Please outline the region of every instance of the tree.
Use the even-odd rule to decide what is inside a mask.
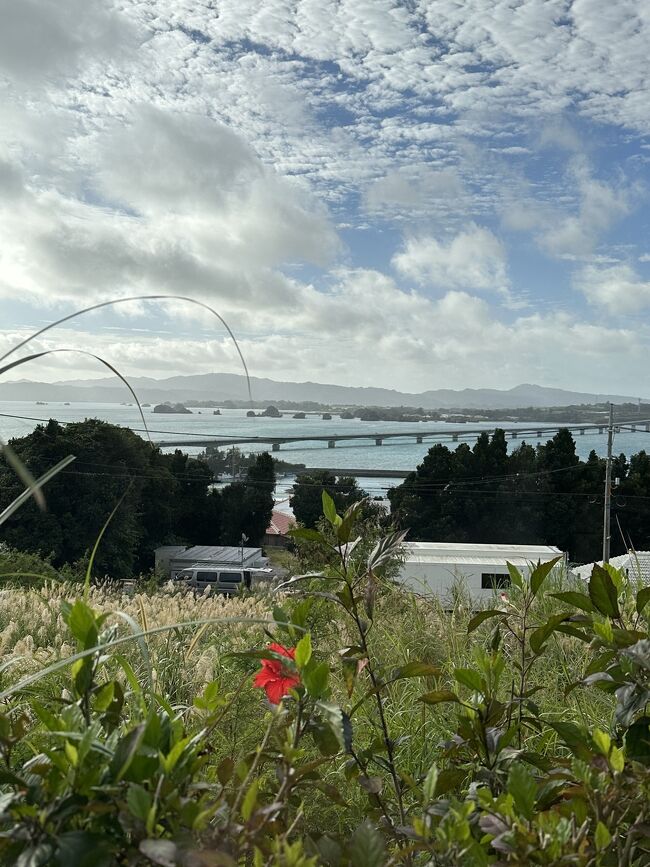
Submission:
[[[274,503],[274,492],[276,480],[273,458],[267,453],[256,455],[254,462],[249,466],[245,482],[236,482],[225,487],[221,492],[222,500],[223,522],[222,540],[223,544],[236,545],[241,543],[242,534],[246,535],[248,544],[255,546],[260,545],[271,520]]]
[[[290,504],[297,521],[306,527],[314,528],[322,515],[322,491],[326,490],[332,498],[338,511],[343,512],[353,503],[364,499],[368,495],[359,487],[356,478],[342,476],[337,479],[328,469],[312,473],[305,473],[298,475],[294,484]]]
[[[508,455],[504,432],[496,431],[491,440],[483,433],[472,449],[463,443],[452,452],[441,443],[432,447],[417,470],[389,493],[393,517],[415,540],[458,541],[557,545],[576,561],[587,561],[599,558],[601,549],[604,472],[604,460],[592,452],[585,463],[578,458],[573,437],[567,429],[561,429],[554,437],[536,448],[524,443]],[[612,552],[625,550],[630,538],[638,549],[650,543],[650,458],[643,452],[630,458],[629,466],[623,454],[614,460],[613,475],[621,480],[614,493],[613,514],[622,531],[612,533]]]
[[[103,536],[96,558],[96,572],[119,578],[129,576],[152,565],[154,548],[163,543],[219,543],[221,498],[207,492],[213,475],[206,465],[181,453],[165,454],[129,430],[97,420],[88,420],[63,426],[52,420],[27,436],[11,440],[12,448],[35,476],[40,475],[67,455],[74,454],[77,460],[48,483],[46,489],[47,511],[40,511],[33,501],[29,501],[0,528],[0,539],[15,548],[49,557],[55,566],[77,562],[88,555],[113,509],[118,506]],[[2,456],[0,462],[0,511],[22,491],[22,484]]]
[[[142,533],[139,507],[150,469],[149,453],[152,447],[131,431],[95,420],[62,426],[52,420],[28,436],[11,441],[13,449],[34,475],[38,476],[67,455],[76,455],[76,461],[51,481],[46,488],[47,511],[41,512],[31,500],[2,527],[2,539],[13,547],[51,557],[55,566],[78,561],[88,554],[112,510],[120,503],[104,535],[97,559],[97,570],[120,577],[132,573],[137,564],[137,549]],[[6,463],[0,463],[0,510],[23,489],[21,483]],[[167,482],[173,481],[167,470]]]

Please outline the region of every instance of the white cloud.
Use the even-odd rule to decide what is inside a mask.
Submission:
[[[445,243],[429,235],[408,239],[402,252],[395,255],[392,262],[398,272],[422,285],[447,288],[486,291],[506,291],[509,285],[506,253],[502,242],[487,228],[472,224]]]
[[[467,193],[456,169],[452,168],[437,170],[430,170],[425,163],[390,171],[383,177],[372,182],[366,191],[365,202],[367,209],[372,212],[387,213],[389,216],[401,211],[411,214],[431,214],[432,210],[441,204],[447,209],[451,206],[457,209]]]
[[[12,194],[0,201],[0,222],[4,243],[0,251],[0,294],[10,297],[17,289],[36,299],[87,298],[117,294],[167,291],[222,299],[232,307],[262,310],[296,298],[291,282],[274,269],[289,261],[306,261],[325,266],[337,250],[338,240],[325,209],[303,187],[280,177],[262,164],[241,137],[208,118],[142,106],[134,108],[131,119],[121,125],[109,123],[105,129],[84,137],[77,149],[81,185],[95,190],[93,196],[37,186],[12,166],[11,172],[0,170],[0,184]]]
[[[634,314],[650,306],[650,280],[643,280],[629,264],[623,263],[609,267],[587,266],[580,270],[574,280],[575,286],[583,293],[590,303],[603,308],[612,314]]]
[[[525,380],[571,388],[576,386],[597,392],[621,390],[621,380],[642,394],[648,328],[638,330],[592,325],[564,313],[516,315],[509,323],[497,317],[485,300],[461,291],[450,291],[433,301],[417,292],[402,292],[388,276],[369,270],[340,271],[333,294],[326,295],[302,286],[300,306],[279,311],[275,333],[245,333],[244,324],[231,320],[252,375],[295,381],[311,380],[354,385],[382,385],[415,392],[438,387],[478,387],[498,383],[499,387],[511,387]],[[92,331],[65,329],[50,332],[34,344],[34,350],[64,346],[83,347],[104,357],[126,375],[164,376],[173,373],[242,372],[235,348],[219,327],[175,320],[169,335],[149,335],[137,327],[148,322],[146,310],[123,321],[125,328]],[[16,376],[49,380],[105,374],[101,366],[74,355],[60,355],[21,368]],[[24,332],[13,331],[0,336],[0,350],[13,345]],[[129,332],[129,321],[137,330]]]
[[[566,188],[565,193],[571,203],[566,207],[558,207],[558,203],[532,199],[525,194],[513,197],[506,195],[502,208],[502,219],[505,226],[511,229],[533,233],[540,248],[549,255],[558,258],[589,258],[607,231],[630,212],[634,196],[631,190],[623,184],[608,183],[594,177],[592,170],[584,157],[576,157],[570,162],[565,175]]]
[[[244,335],[258,373],[348,381],[432,384],[516,384],[522,377],[570,385],[572,375],[587,385],[599,343],[623,340],[626,351],[613,359],[608,375],[613,377],[634,363],[647,333],[639,323],[636,334],[567,319],[503,309],[512,292],[504,246],[489,226],[501,198],[516,187],[513,165],[529,168],[527,148],[557,146],[579,153],[575,129],[618,124],[618,140],[650,131],[648,45],[650,21],[643,0],[520,0],[417,0],[220,0],[218,11],[210,0],[65,0],[0,0],[0,238],[0,302],[7,311],[13,298],[34,302],[35,317],[47,316],[47,307],[136,292],[178,292],[211,300]],[[634,196],[624,179],[603,178],[574,156],[564,176],[531,159],[531,191],[515,199],[505,223],[531,233],[550,256],[591,260],[617,221],[629,212]],[[146,337],[106,339],[95,338],[131,370],[208,369],[237,363],[220,341]],[[406,285],[418,285],[421,291],[401,291],[389,276],[356,264],[385,262],[394,251],[386,222],[393,218],[408,239],[392,261]],[[371,228],[359,249],[342,250],[334,225]],[[644,295],[642,277],[618,274],[630,300]],[[176,326],[204,323],[170,304]],[[499,316],[478,294],[499,293]]]
[[[65,0],[64,4],[49,0],[0,0],[0,73],[10,74],[17,83],[25,85],[44,75],[51,76],[64,75],[73,71],[83,62],[106,62],[107,58],[114,58],[137,45],[139,33],[134,23],[107,4],[97,2],[89,4],[83,0]]]

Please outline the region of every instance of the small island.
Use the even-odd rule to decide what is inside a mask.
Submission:
[[[173,404],[167,402],[161,404],[155,405],[153,409],[153,413],[176,414],[191,414],[191,410],[179,403]]]

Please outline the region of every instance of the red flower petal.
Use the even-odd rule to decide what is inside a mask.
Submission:
[[[267,684],[265,689],[268,700],[273,704],[279,704],[285,694],[286,694],[282,680],[276,680]]]
[[[283,646],[276,643],[272,643],[268,645],[268,649],[280,655],[282,655],[292,659],[295,657],[295,648],[287,648]]]
[[[261,668],[255,676],[253,681],[253,685],[264,689],[269,701],[274,704],[279,704],[282,699],[291,689],[300,684],[300,678],[297,674],[286,669],[280,661],[275,659],[262,659]],[[295,655],[295,648],[287,648],[276,643],[271,643],[267,648],[280,655],[293,659]]]

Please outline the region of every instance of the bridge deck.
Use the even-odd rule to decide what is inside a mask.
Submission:
[[[374,440],[377,445],[386,439],[406,438],[419,440],[444,439],[455,440],[478,437],[484,432],[491,436],[497,428],[470,428],[464,427],[451,430],[416,430],[383,432],[379,431],[371,432],[291,435],[245,436],[217,436],[203,439],[198,438],[157,441],[159,447],[202,446],[213,445],[217,446],[248,445],[259,444],[277,446],[297,442],[323,442],[332,443],[356,440]],[[562,429],[583,434],[589,432],[604,432],[608,426],[604,423],[546,425],[542,424],[524,427],[498,428],[511,438],[543,438],[546,434],[551,435]],[[617,422],[617,428],[623,425],[650,428],[650,419],[636,419],[626,422]]]

